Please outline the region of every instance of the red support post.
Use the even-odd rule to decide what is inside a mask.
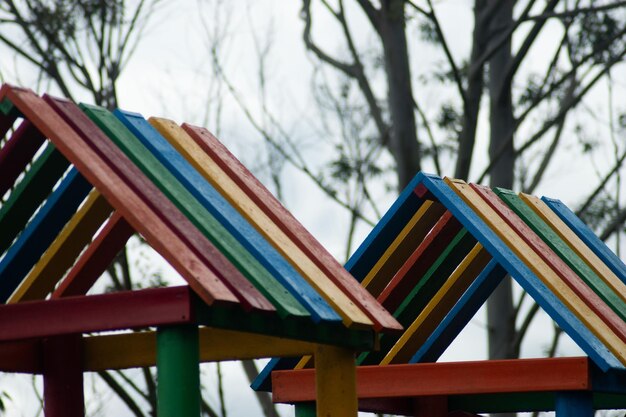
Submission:
[[[70,336],[57,337],[46,339],[43,344],[43,367],[44,389],[44,417],[84,417],[84,404],[82,358],[82,335],[68,335]]]

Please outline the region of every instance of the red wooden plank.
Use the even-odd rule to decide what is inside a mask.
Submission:
[[[66,334],[127,329],[170,324],[191,323],[194,319],[191,297],[188,286],[149,289],[88,296],[80,296],[44,301],[29,301],[13,304],[0,305],[0,341],[7,341],[47,337]]]
[[[461,229],[461,225],[452,215],[449,211],[446,211],[437,222],[421,243],[400,269],[396,273],[378,299],[385,307],[391,311],[395,311],[410,291],[415,286],[437,258],[438,255],[446,248]]]
[[[227,259],[193,224],[142,172],[137,166],[133,164],[130,160],[73,102],[44,95],[45,100],[72,126],[80,133],[84,141],[90,145],[110,167],[118,173],[123,180],[127,184],[150,205],[164,223],[170,227],[185,243],[190,251],[194,252],[214,273],[229,290],[236,295],[245,310],[253,309],[272,312],[276,310],[273,306]]]
[[[375,330],[402,330],[401,325],[377,302],[373,296],[358,283],[339,263],[300,223],[241,163],[225,146],[206,129],[186,124],[181,125],[197,143],[238,185],[277,226],[350,298],[352,302],[359,306],[374,323]]]
[[[86,294],[96,281],[106,270],[134,232],[132,227],[118,212],[114,212],[105,225],[90,245],[81,255],[66,277],[51,295],[53,299],[62,297]]]
[[[80,334],[60,337],[56,337],[44,340],[43,345],[43,361],[44,413],[46,417],[84,417],[84,403],[82,357],[82,342]]]
[[[520,236],[557,274],[583,301],[592,310],[610,327],[621,340],[626,341],[626,323],[589,287],[583,281],[540,237],[535,234],[529,226],[525,223],[488,187],[472,184],[472,188],[499,214],[501,218],[515,230]]]
[[[117,208],[137,231],[142,234],[151,246],[165,257],[180,274],[185,278],[204,301],[210,304],[214,302],[237,303],[237,298],[223,285],[219,279],[197,256],[187,249],[186,244],[170,228],[166,227],[152,208],[145,203],[126,183],[94,150],[90,148],[76,132],[53,111],[47,103],[30,91],[12,87],[5,86],[2,90],[11,100],[55,145],[106,198],[113,206]],[[0,100],[6,97],[0,94]]]
[[[491,393],[510,393],[585,390],[591,389],[589,360],[585,356],[576,358],[551,358],[438,363],[429,363],[357,367],[357,394],[359,399],[372,398],[390,398]],[[276,371],[272,373],[272,382],[273,398],[275,402],[289,403],[315,400],[315,369],[290,371]]]
[[[38,374],[42,374],[42,352],[41,341],[27,340],[29,341],[7,342],[0,343],[0,372]]]
[[[24,171],[26,166],[33,158],[35,154],[44,142],[44,136],[28,121],[23,121],[6,143],[0,150],[0,168],[2,171],[2,176],[0,176],[0,196],[4,195],[14,184],[20,174]]]
[[[415,411],[414,400],[409,398],[393,398],[389,399],[385,398],[380,398],[376,399],[361,399],[358,403],[359,411],[379,414],[396,415],[402,415],[413,416]]]

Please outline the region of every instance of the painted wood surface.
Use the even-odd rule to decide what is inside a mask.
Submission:
[[[4,231],[0,235],[0,254],[5,252],[18,235],[22,231],[33,214],[50,194],[54,186],[62,177],[68,166],[68,162],[52,145],[48,144],[45,150],[33,163],[30,168],[0,208],[0,230]]]
[[[94,189],[90,193],[84,203],[73,217],[69,221],[9,299],[8,303],[30,300],[44,299],[55,287],[64,275],[71,267],[85,247],[90,243],[94,235],[106,220],[112,211],[111,207],[101,194]]]
[[[193,208],[199,208],[199,204],[186,192],[176,182],[138,141],[136,137],[123,126],[120,121],[105,109],[93,106],[81,105],[83,110],[107,136],[109,140],[115,143],[128,159],[124,160],[130,169],[138,169],[137,175],[144,179],[144,186],[152,187],[154,193],[149,202],[159,205],[159,210],[163,220],[170,224],[186,242],[190,250],[194,251],[202,260],[205,264],[213,268],[219,276],[221,281],[232,293],[236,294],[243,307],[247,309],[258,309],[268,311],[275,311],[272,303],[263,296],[253,285],[205,236],[188,216],[195,216],[193,220],[199,220],[200,214]],[[195,207],[188,207],[195,203]],[[189,209],[182,213],[182,209]]]
[[[199,328],[200,363],[209,362],[254,359],[272,357],[288,357],[314,353],[317,346],[315,343],[259,334],[250,333],[205,327]],[[87,337],[83,339],[84,359],[83,367],[85,371],[95,371],[133,368],[156,365],[156,331],[133,333]]]
[[[577,392],[561,392],[556,395],[555,408],[555,417],[593,417],[595,414],[593,403],[593,396],[591,392],[583,391]]]
[[[444,212],[440,218],[435,219],[435,223],[429,223],[424,238],[405,261],[393,274],[385,289],[380,295],[378,299],[389,310],[395,312],[398,307],[403,303],[407,294],[411,292],[434,263],[437,258],[445,249],[459,232],[461,228],[460,223],[454,219],[449,212]],[[422,207],[427,206],[426,202]]]
[[[385,288],[392,284],[391,279],[421,243],[424,238],[435,224],[445,210],[440,204],[430,201],[426,201],[417,211],[382,255],[361,283],[370,293],[377,297],[382,293]]]
[[[201,391],[200,380],[198,327],[194,325],[160,326],[157,331],[157,411],[159,417],[200,417]]]
[[[501,216],[557,274],[599,317],[603,319],[609,326],[622,340],[626,341],[626,324],[623,320],[626,307],[604,282],[597,277],[582,277],[569,267],[560,256],[562,253],[556,253],[525,223],[500,199],[489,188],[472,184],[471,187],[493,208],[498,212]],[[603,297],[599,296],[598,292],[602,293]],[[605,299],[609,301],[607,305]]]
[[[436,362],[443,353],[479,310],[507,273],[496,260],[492,259],[462,295],[459,300],[438,324],[436,328],[424,343],[417,351],[409,361],[409,363],[428,362]]]
[[[105,271],[117,255],[124,247],[129,238],[133,235],[134,231],[128,222],[116,211],[112,215],[93,241],[81,255],[74,265],[63,280],[53,292],[51,298],[58,298],[66,296],[78,295],[82,295],[86,294],[96,281]]]
[[[10,248],[0,262],[0,301],[5,303],[26,275],[53,241],[87,195],[92,187],[76,169],[71,169],[58,187],[48,199],[16,241]]]
[[[341,321],[341,317],[318,295],[298,273],[191,165],[142,116],[135,113],[124,112],[117,110],[115,114],[143,144],[171,175],[170,182],[179,187],[183,187],[188,192],[181,197],[189,202],[185,207],[202,231],[233,264],[246,273],[246,277],[272,302],[283,317],[289,315],[312,316],[314,320]],[[171,190],[166,190],[166,194],[170,193],[170,199],[175,197]],[[154,164],[146,160],[146,164],[154,168]]]
[[[70,335],[48,339],[43,342],[43,410],[46,417],[83,417],[85,407],[83,389],[82,350],[81,335]]]
[[[418,396],[475,394],[486,393],[511,393],[586,390],[591,389],[588,358],[555,358],[432,363],[357,367],[357,398],[392,398]],[[315,400],[315,369],[306,369],[295,371],[277,371],[272,374],[273,398],[275,402],[284,402],[288,403]]]
[[[565,204],[558,200],[542,197],[542,201],[573,231],[589,248],[591,248],[596,256],[601,259],[603,265],[605,264],[624,282],[626,282],[626,266],[623,261],[600,240],[590,228],[575,215]]]
[[[590,330],[588,330],[574,314],[566,308],[563,304],[534,274],[467,205],[441,178],[429,174],[419,173],[418,177],[422,186],[427,188],[430,193],[447,207],[464,226],[492,255],[516,280],[542,307],[575,341],[604,371],[612,368],[624,368],[621,363]]]
[[[525,224],[511,212],[504,218],[497,212],[469,185],[458,180],[448,182],[482,218],[509,246],[527,265],[551,290],[587,327],[597,338],[601,340],[622,363],[626,363],[626,344],[602,318],[606,317],[611,318],[612,311],[604,311],[602,317],[577,294],[583,294],[591,300],[594,296],[598,303],[597,307],[603,304],[587,287],[577,287],[578,293],[563,281],[564,277],[559,275],[529,244],[528,238],[534,238],[538,249],[542,241],[528,228],[524,229]],[[516,221],[520,223],[516,232],[507,221]],[[618,330],[622,330],[623,325],[617,319],[612,322]],[[547,244],[543,251],[549,251]],[[606,310],[610,309],[604,305]]]
[[[603,263],[580,240],[567,242],[560,237],[558,233],[515,193],[508,190],[497,189],[493,191],[534,230],[568,265],[582,279],[624,320],[624,311],[626,311],[626,285]],[[578,253],[573,250],[570,245],[579,247]],[[554,227],[567,227],[564,223]]]
[[[40,131],[52,141],[59,149],[98,189],[114,207],[118,208],[144,236],[154,249],[165,255],[174,268],[193,285],[195,290],[209,303],[218,301],[226,303],[237,303],[236,298],[198,258],[186,250],[183,241],[160,221],[153,208],[143,201],[137,191],[131,188],[107,162],[103,155],[108,153],[108,149],[98,149],[98,142],[108,142],[101,132],[95,130],[84,120],[80,121],[80,125],[87,129],[79,134],[44,101],[29,90],[6,86],[1,90],[0,99],[10,99]],[[90,145],[85,139],[90,137],[90,131],[97,140]],[[67,117],[70,121],[73,115],[78,118],[74,112],[68,111]],[[55,99],[48,97],[48,101],[55,103]],[[65,106],[70,107],[70,103],[65,102]]]
[[[372,320],[377,331],[387,330],[398,331],[401,327],[388,312],[384,310],[371,294],[356,282],[350,275],[280,203],[218,140],[205,129],[183,124],[183,127],[200,148],[226,173],[226,177],[233,179],[244,193],[251,199],[264,215],[271,219],[270,224],[278,225],[277,230],[265,232],[261,230],[265,223],[255,225],[269,240],[276,239],[272,242],[285,257],[293,256],[292,264],[303,267],[301,273],[305,276],[304,267],[320,279],[325,276],[330,282],[323,285],[323,291],[333,297],[343,294],[357,306],[356,311],[363,312]],[[237,206],[251,223],[255,216],[248,217],[243,211],[244,205]],[[235,207],[240,198],[230,198],[223,193]],[[335,285],[339,290],[337,295],[333,294]],[[289,243],[289,246],[277,245],[280,243]],[[222,181],[224,177],[220,175],[218,183]],[[308,265],[308,261],[312,261],[312,265]],[[282,236],[286,233],[287,239]]]
[[[16,130],[0,149],[0,168],[2,171],[2,176],[0,176],[0,196],[3,196],[7,191],[13,187],[20,174],[26,170],[26,166],[32,161],[37,151],[43,144],[44,138],[29,121],[23,121]]]
[[[345,293],[340,290],[309,257],[296,246],[288,237],[235,183],[232,178],[216,165],[185,131],[168,120],[154,118],[149,120],[169,142],[179,150],[210,183],[239,211],[290,263],[307,281],[314,288],[320,293],[342,318],[347,325],[367,327],[373,324],[364,311],[355,306]]]
[[[458,301],[469,286],[478,276],[491,259],[487,251],[478,242],[447,279],[392,348],[387,353],[382,361],[381,365],[393,363],[407,363],[416,353],[446,315]]]
[[[315,385],[316,413],[318,417],[331,416],[356,417],[358,413],[357,386],[354,350],[324,345],[319,345],[315,353]]]
[[[81,296],[42,301],[31,301],[0,306],[0,341],[7,341],[34,338],[40,338],[68,334],[112,330],[129,329],[160,325],[187,323],[194,320],[188,286],[182,286],[119,292],[82,297]]]

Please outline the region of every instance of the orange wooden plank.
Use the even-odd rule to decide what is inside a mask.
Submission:
[[[370,398],[392,398],[422,396],[453,395],[491,393],[512,393],[581,390],[591,389],[589,360],[585,356],[574,358],[553,358],[434,363],[409,364],[378,366],[365,366],[357,367],[357,395],[359,399]],[[304,370],[276,371],[272,373],[273,401],[281,403],[289,403],[315,400],[315,369],[305,369]]]

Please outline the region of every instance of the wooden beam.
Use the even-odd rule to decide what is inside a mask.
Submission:
[[[556,391],[582,391],[591,389],[589,362],[587,358],[549,358],[543,359],[495,360],[486,361],[391,365],[381,366],[362,366],[357,368],[357,394],[359,399],[372,398],[395,398],[421,396],[456,395],[491,393],[510,393]],[[272,375],[273,398],[275,402],[290,403],[315,400],[315,369],[306,369],[294,371],[276,371]]]
[[[138,328],[160,325],[186,323],[192,322],[194,317],[190,292],[187,286],[129,291],[99,295],[71,297],[46,301],[33,301],[0,306],[0,341],[7,341],[34,338],[41,338],[67,334]]]
[[[333,416],[356,417],[358,413],[358,404],[356,387],[355,354],[353,350],[325,345],[319,345],[315,353],[315,384],[316,416],[321,417]]]
[[[2,172],[0,179],[0,196],[2,196],[12,187],[19,176],[34,157],[37,151],[44,142],[44,137],[29,121],[25,120],[19,126],[8,140],[4,144],[0,150],[0,169]]]
[[[112,146],[104,134],[98,129],[70,102],[60,102],[52,98],[48,98],[66,118],[64,119],[52,109],[48,103],[35,95],[32,91],[8,86],[4,86],[0,99],[8,98],[30,121],[34,123],[107,199],[146,239],[151,246],[165,257],[180,274],[193,286],[195,291],[209,304],[220,302],[233,304],[238,302],[236,297],[223,285],[218,277],[195,255],[189,251],[184,241],[172,229],[162,222],[156,209],[148,203],[147,196],[141,194],[141,184],[133,188],[111,164],[111,158],[118,160],[122,157],[121,152]],[[131,177],[142,176],[136,172],[129,172]],[[78,129],[79,133],[70,126],[69,121]]]
[[[62,337],[55,337],[47,339],[43,342],[43,409],[46,417],[84,417],[83,373],[81,365],[82,360],[81,335],[67,335]]]
[[[73,264],[83,250],[91,241],[94,235],[111,213],[112,208],[100,193],[94,189],[75,215],[71,218],[7,302],[12,303],[29,300],[43,299],[50,293]]]

